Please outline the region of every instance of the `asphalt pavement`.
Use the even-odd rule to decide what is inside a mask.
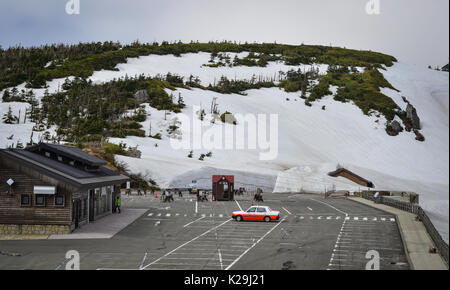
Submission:
[[[194,195],[185,194],[182,198],[175,196],[175,202],[164,203],[153,196],[127,196],[122,198],[123,211],[133,208],[146,209],[140,217],[109,239],[36,240],[22,241],[0,241],[0,269],[65,269],[67,251],[74,250],[80,252],[80,269],[187,270],[320,270],[364,270],[373,257],[373,253],[379,254],[379,269],[384,270],[400,270],[409,269],[395,215],[343,198],[324,198],[318,195],[306,194],[264,194],[264,204],[281,213],[280,221],[267,222],[238,222],[231,219],[231,212],[252,206],[251,196],[238,196],[236,201],[213,201],[197,202]]]

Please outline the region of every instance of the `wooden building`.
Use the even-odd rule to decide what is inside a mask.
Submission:
[[[330,176],[335,177],[343,177],[365,187],[372,188],[374,187],[374,184],[370,181],[344,168],[340,168],[336,170],[327,174]]]
[[[0,149],[0,225],[18,233],[40,234],[69,233],[78,227],[112,213],[115,198],[120,195],[120,188],[129,178],[104,167],[106,162],[75,147],[42,143],[25,149]]]
[[[234,200],[234,176],[226,175],[214,175],[212,178],[212,194],[215,200],[220,201],[230,201]]]

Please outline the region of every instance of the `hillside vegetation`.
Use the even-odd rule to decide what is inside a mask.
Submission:
[[[137,42],[127,45],[111,42],[97,43],[81,43],[77,45],[50,45],[26,48],[22,47],[12,47],[5,50],[0,50],[0,90],[27,82],[27,87],[38,88],[43,87],[46,81],[71,76],[86,78],[90,76],[97,70],[114,70],[116,65],[120,63],[125,63],[127,58],[153,54],[162,55],[172,54],[176,56],[186,53],[208,52],[215,55],[221,52],[242,52],[246,51],[259,54],[252,62],[251,58],[237,61],[236,65],[256,65],[265,66],[269,60],[280,60],[289,65],[320,63],[347,66],[374,67],[389,66],[396,61],[394,57],[379,53],[324,46],[302,45],[297,46],[272,43],[248,43],[240,44],[231,42],[189,43],[168,43],[168,42],[145,44]]]
[[[104,137],[114,137],[123,138],[127,136],[151,137],[155,136],[146,136],[141,124],[148,118],[142,104],[147,102],[152,108],[179,113],[184,107],[183,98],[166,92],[178,88],[198,88],[224,94],[238,94],[245,95],[247,90],[254,89],[277,87],[287,92],[298,92],[307,106],[327,95],[332,95],[331,86],[338,87],[333,99],[342,102],[352,102],[367,115],[374,113],[378,116],[382,115],[390,122],[397,116],[407,124],[406,115],[391,98],[381,93],[381,88],[395,89],[383,76],[379,70],[391,66],[396,61],[394,57],[380,53],[325,46],[243,43],[222,42],[160,43],[144,44],[137,42],[127,45],[111,42],[71,45],[51,45],[27,48],[15,47],[0,51],[0,90],[26,82],[26,88],[43,88],[49,80],[73,76],[73,80],[66,79],[61,91],[45,94],[40,105],[34,97],[32,90],[19,92],[16,88],[5,90],[2,97],[3,102],[29,102],[31,106],[29,117],[41,131],[53,125],[57,126],[59,139],[71,142],[84,142],[97,141]],[[180,56],[185,53],[198,53],[207,51],[211,57],[207,66],[213,67],[228,66],[256,66],[263,67],[274,61],[281,62],[287,65],[312,65],[308,72],[299,68],[280,73],[281,77],[277,80],[252,77],[248,80],[242,79],[229,79],[223,75],[218,82],[204,86],[195,75],[185,79],[175,74],[158,75],[153,77],[144,76],[126,77],[99,84],[87,79],[97,70],[117,70],[116,65],[127,62],[127,58],[152,54]],[[321,74],[313,66],[317,64],[328,64],[327,74]],[[247,56],[231,58],[228,53],[248,52]],[[137,91],[145,92],[146,100],[134,98]],[[14,115],[6,119],[13,122]]]

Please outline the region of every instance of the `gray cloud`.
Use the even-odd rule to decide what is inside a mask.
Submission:
[[[49,43],[76,43],[80,41],[91,41],[118,40],[126,43],[138,39],[144,42],[168,40],[198,41],[225,40],[289,43],[294,44],[304,43],[342,46],[357,49],[368,49],[391,54],[403,61],[425,65],[442,65],[448,62],[449,42],[449,0],[381,0],[381,15],[368,15],[365,11],[366,0],[229,0],[225,1],[213,0],[80,0],[82,12],[78,15],[69,15],[65,13],[66,0],[43,0],[39,1],[19,0],[2,0],[0,4],[0,44],[4,47],[20,44],[27,46]]]

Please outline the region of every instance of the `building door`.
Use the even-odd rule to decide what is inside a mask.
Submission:
[[[73,219],[75,227],[76,228],[80,227],[79,226],[79,222],[81,218],[81,201],[79,200],[74,200],[73,203],[73,209],[72,207],[73,213]]]
[[[95,205],[94,190],[89,190],[89,221],[94,221],[94,207]]]
[[[219,200],[223,200],[224,196],[223,197],[224,192],[224,188],[222,183],[220,181],[216,186],[216,199]]]

